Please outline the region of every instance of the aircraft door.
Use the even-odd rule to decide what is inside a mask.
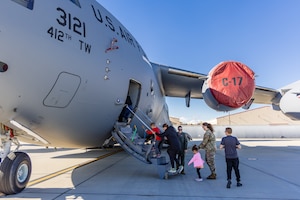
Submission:
[[[137,82],[133,80],[130,80],[128,94],[128,96],[130,96],[132,103],[132,107],[134,112],[137,109],[138,105],[140,99],[141,87],[140,83]]]
[[[141,84],[136,81],[131,79],[129,83],[129,86],[126,99],[125,104],[127,104],[129,108],[130,109],[134,112],[137,110],[140,98],[141,90]],[[131,111],[126,110],[126,107],[124,107],[119,117],[119,122],[123,121],[127,122],[128,117],[129,118],[133,118],[134,117]]]

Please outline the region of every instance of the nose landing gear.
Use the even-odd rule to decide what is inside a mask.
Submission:
[[[31,173],[31,161],[29,157],[26,153],[22,152],[11,152],[3,161],[1,164],[0,169],[0,191],[5,194],[15,194],[21,192],[26,186],[29,180]]]
[[[26,186],[29,180],[31,173],[32,168],[31,161],[29,157],[26,153],[22,152],[18,152],[16,151],[19,147],[19,143],[10,130],[7,133],[3,134],[0,133],[1,138],[0,149],[0,192],[7,194],[15,194],[21,192]],[[11,144],[13,143],[17,145],[15,151],[11,151]]]

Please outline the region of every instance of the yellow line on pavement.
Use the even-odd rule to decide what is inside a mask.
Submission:
[[[112,155],[120,152],[124,150],[123,149],[119,149],[119,150],[114,151],[100,156],[92,160],[69,167],[58,171],[42,177],[36,179],[31,181],[27,184],[27,187],[32,186],[39,183],[46,181],[50,179],[58,176],[73,170],[76,168],[79,168],[92,163],[96,161],[100,160]]]

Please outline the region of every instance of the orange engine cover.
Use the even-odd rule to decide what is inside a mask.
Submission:
[[[210,94],[208,98],[215,98],[208,104],[218,104],[213,106],[209,105],[214,109],[218,110],[218,107],[222,106],[223,108],[219,110],[225,110],[228,111],[237,108],[239,108],[246,104],[251,98],[253,94],[255,87],[255,83],[254,72],[247,66],[239,62],[231,61],[226,61],[228,62],[223,62],[214,67],[209,73],[208,78],[206,82],[206,89],[208,89]],[[210,99],[205,99],[205,97],[207,98],[204,93],[204,100],[206,101]]]

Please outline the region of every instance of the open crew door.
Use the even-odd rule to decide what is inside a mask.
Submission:
[[[126,122],[127,124],[129,118],[132,119],[137,108],[139,103],[141,91],[141,84],[133,80],[130,80],[126,99],[125,104],[119,116],[118,122]],[[126,105],[130,108],[128,109],[125,108]],[[130,109],[131,112],[129,112],[129,110]]]
[[[130,80],[128,92],[128,96],[130,96],[132,101],[132,106],[134,113],[135,111],[138,106],[140,98],[141,92],[141,84],[133,80]]]

